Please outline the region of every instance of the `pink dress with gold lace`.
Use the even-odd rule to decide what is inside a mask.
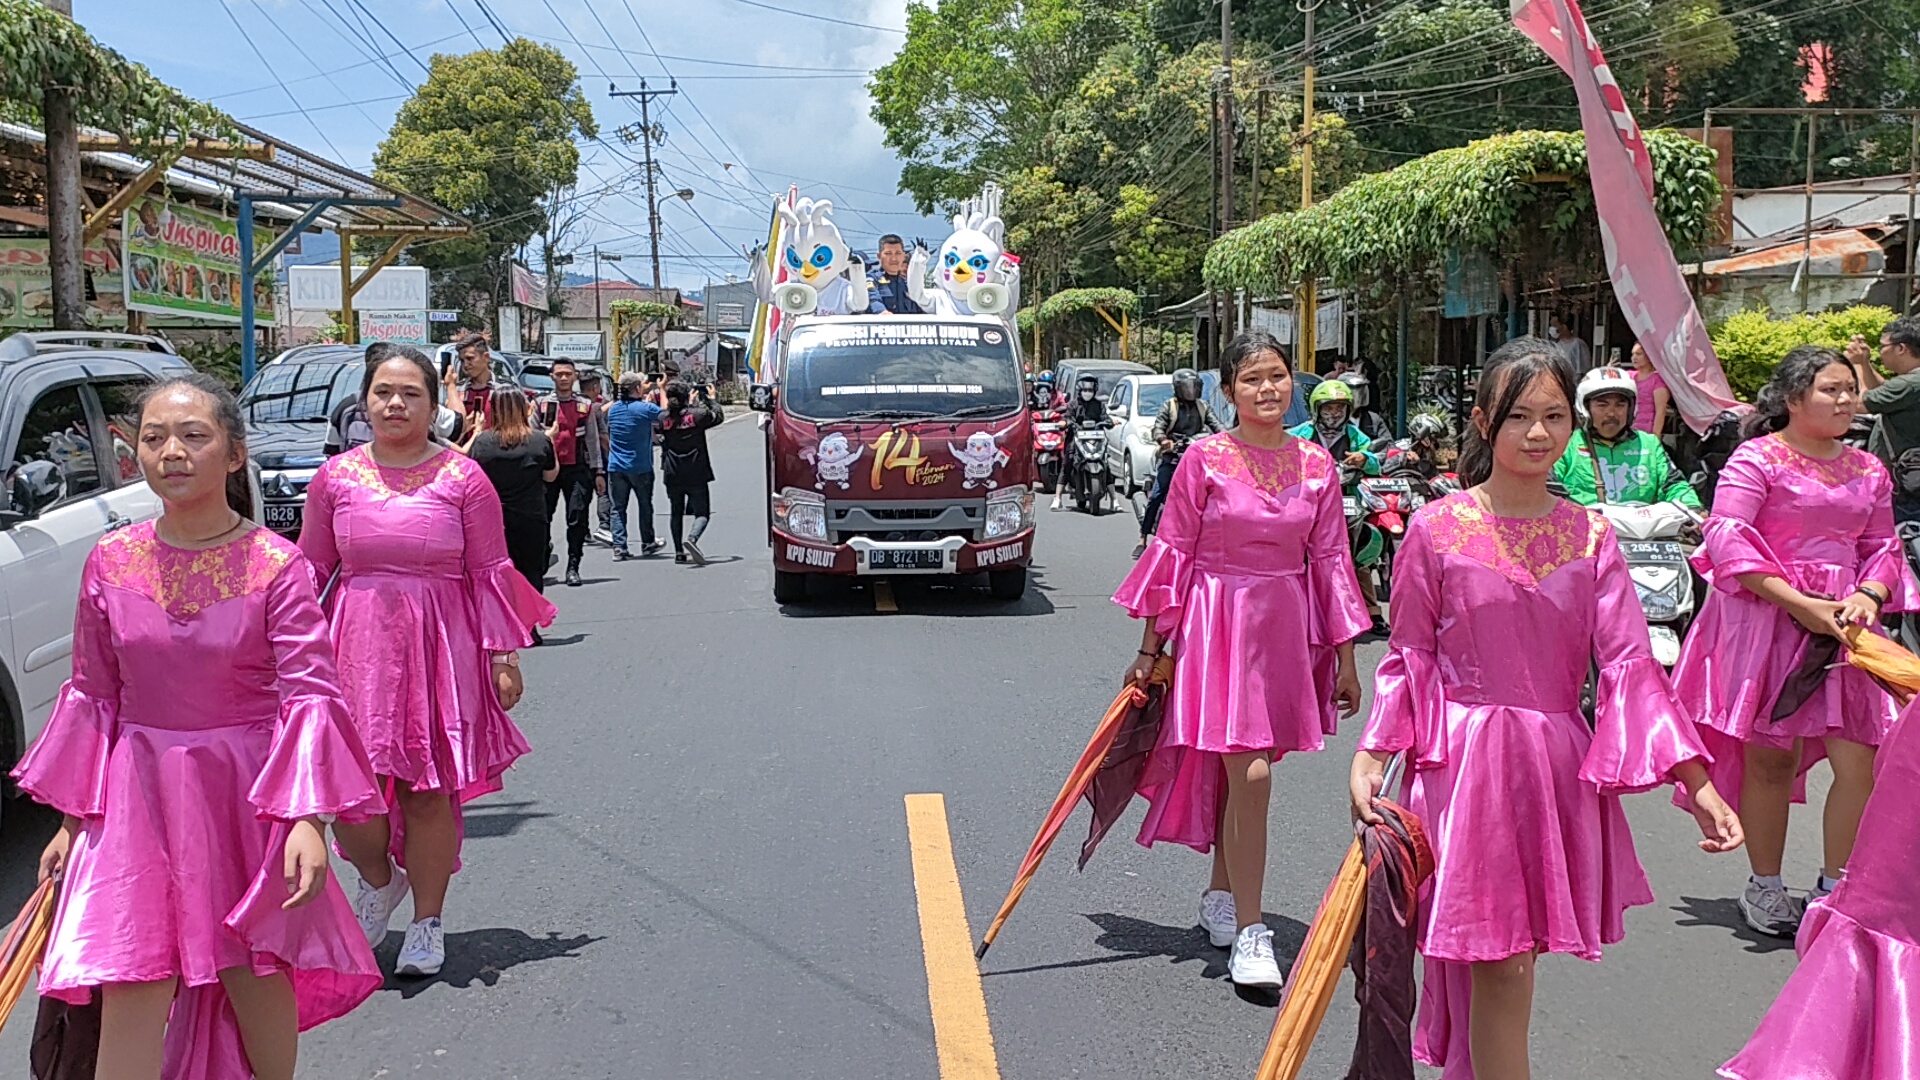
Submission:
[[[282,853],[291,821],[309,816],[382,811],[374,773],[339,691],[311,570],[294,545],[261,528],[217,548],[191,552],[166,545],[147,522],[104,537],[85,564],[75,627],[72,680],[63,688],[48,726],[15,771],[21,789],[85,824],[73,845],[40,984],[41,993],[81,1004],[102,984],[179,978],[182,986],[169,1029],[169,1077],[247,1078],[217,972],[233,967],[291,975],[303,1029],[344,1014],[383,982],[346,898],[331,877],[317,901],[287,912]]]
[[[1598,960],[1603,946],[1623,938],[1625,909],[1654,900],[1632,844],[1619,796],[1668,784],[1676,766],[1706,754],[1675,701],[1664,669],[1652,656],[1646,624],[1611,527],[1604,519],[1564,500],[1546,518],[1512,519],[1490,516],[1466,491],[1429,504],[1411,519],[1395,564],[1390,650],[1377,671],[1372,711],[1360,748],[1411,755],[1410,809],[1423,820],[1436,857],[1436,873],[1423,892],[1418,935],[1426,966],[1415,1051],[1421,1061],[1445,1067],[1447,1080],[1472,1080],[1467,1028],[1471,965],[1538,950]],[[1579,707],[1591,665],[1598,665],[1595,721],[1591,730]]]
[[[327,461],[309,486],[301,546],[324,580],[338,568],[339,580],[328,607],[343,689],[377,773],[420,790],[446,791],[459,804],[500,789],[502,774],[530,747],[495,697],[489,655],[531,645],[530,627],[551,623],[556,611],[514,568],[508,558],[499,496],[479,465],[456,451],[444,450],[420,465],[404,470],[381,466],[365,444]],[[395,853],[404,849],[396,828]]]
[[[1223,432],[1194,442],[1176,470],[1155,537],[1114,598],[1136,618],[1152,618],[1172,647],[1175,669],[1160,737],[1142,777],[1140,790],[1152,803],[1139,842],[1173,841],[1208,852],[1214,841],[1224,790],[1221,754],[1259,750],[1274,754],[1320,750],[1336,729],[1335,648],[1371,628],[1350,555],[1338,471],[1325,449],[1296,437],[1277,450],[1256,449]]]

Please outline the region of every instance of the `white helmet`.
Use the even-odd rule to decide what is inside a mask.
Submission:
[[[1581,379],[1577,387],[1575,404],[1582,417],[1591,415],[1587,404],[1593,397],[1608,394],[1620,394],[1626,397],[1630,409],[1637,407],[1637,386],[1631,374],[1620,368],[1605,366],[1589,370]]]

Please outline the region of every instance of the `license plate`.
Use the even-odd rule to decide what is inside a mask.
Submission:
[[[875,548],[868,550],[866,564],[868,569],[874,571],[922,571],[943,569],[945,564],[944,550]]]
[[[1678,562],[1684,560],[1684,550],[1679,543],[1668,541],[1627,541],[1620,544],[1623,554],[1628,557]]]
[[[298,504],[277,504],[267,503],[264,508],[265,524],[271,529],[278,531],[297,531],[301,525],[302,507]]]
[[[1343,505],[1344,513],[1351,518],[1359,512],[1359,502],[1355,497],[1349,496],[1343,497]]]
[[[1380,493],[1408,493],[1411,489],[1408,481],[1401,479],[1377,479],[1365,481],[1365,486],[1371,490]]]

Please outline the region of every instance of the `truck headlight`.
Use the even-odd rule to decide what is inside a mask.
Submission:
[[[787,487],[772,499],[773,519],[777,529],[799,538],[825,541],[827,537],[825,501],[821,495]]]
[[[989,497],[986,506],[984,538],[990,540],[1017,534],[1033,527],[1034,497],[1031,491],[1022,484],[1000,489]]]

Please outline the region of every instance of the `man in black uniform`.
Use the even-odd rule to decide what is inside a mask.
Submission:
[[[1202,381],[1197,371],[1183,367],[1173,374],[1174,394],[1162,407],[1154,423],[1151,435],[1159,449],[1156,474],[1141,521],[1141,539],[1134,552],[1136,559],[1141,555],[1155,530],[1176,468],[1189,443],[1203,434],[1222,431],[1221,425],[1208,404],[1201,396]]]

